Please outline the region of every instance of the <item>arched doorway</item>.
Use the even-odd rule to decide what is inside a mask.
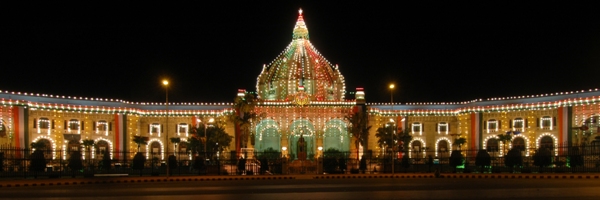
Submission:
[[[108,153],[108,156],[110,156],[110,147],[109,143],[103,140],[98,140],[96,144],[96,155],[98,155],[97,158],[102,159],[104,158],[105,153]]]
[[[439,140],[437,146],[437,152],[436,152],[438,157],[449,157],[449,153],[450,149],[449,146],[450,146],[447,140]]]
[[[350,152],[350,143],[346,124],[343,120],[336,119],[328,121],[325,125],[325,131],[323,137],[323,149],[327,150],[331,148],[339,150],[341,152]]]
[[[150,143],[149,147],[151,160],[154,162],[161,160],[162,154],[162,150],[161,145],[158,141],[154,141]]]
[[[70,154],[75,151],[81,151],[81,145],[79,141],[75,140],[69,140],[67,147],[67,150],[69,154]]]
[[[255,131],[254,140],[255,141],[254,146],[255,150],[260,154],[267,150],[272,151],[279,151],[281,148],[281,136],[277,122],[271,119],[267,119],[261,121],[256,127]]]
[[[411,154],[415,156],[412,158],[420,158],[423,152],[423,145],[421,141],[417,140],[416,140],[411,143]],[[401,151],[403,150],[398,150]]]
[[[293,122],[290,128],[291,133],[289,139],[289,153],[291,159],[298,159],[298,143],[301,137],[303,138],[305,143],[306,149],[304,149],[306,154],[307,158],[312,158],[315,154],[315,129],[313,124],[307,120],[303,119],[301,120],[297,120]]]
[[[487,141],[486,146],[486,150],[489,152],[495,153],[499,151],[499,141],[495,138],[491,138]]]
[[[50,141],[46,139],[40,139],[35,143],[37,143],[41,146],[40,150],[42,150],[44,155],[44,157],[47,161],[48,160],[52,159],[52,145]]]
[[[517,149],[521,152],[524,152],[525,150],[525,143],[524,139],[520,137],[515,137],[517,138],[513,138],[512,143],[511,145],[513,149]]]
[[[554,146],[554,142],[552,137],[548,136],[543,136],[540,140],[540,148],[545,149],[549,149],[547,150],[553,151]]]

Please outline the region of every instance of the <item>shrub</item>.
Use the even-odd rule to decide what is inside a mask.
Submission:
[[[481,171],[482,173],[484,172],[484,168],[488,166],[491,166],[491,157],[487,151],[485,150],[479,150],[476,156],[475,164],[476,166],[481,167]]]
[[[512,171],[514,168],[515,167],[521,167],[523,164],[523,162],[520,150],[518,148],[514,148],[510,150],[509,150],[507,154],[504,159],[505,159],[505,166],[509,167]]]
[[[464,156],[463,156],[461,151],[459,150],[455,150],[453,151],[452,151],[449,162],[449,164],[453,169],[453,171],[456,171],[456,167],[462,165],[463,165],[464,161]]]
[[[142,176],[142,170],[144,169],[144,165],[146,161],[146,157],[140,152],[139,152],[134,156],[132,165],[132,169],[141,171],[140,172],[140,176]]]
[[[72,173],[72,177],[75,177],[75,172],[83,169],[82,156],[83,155],[79,152],[81,151],[74,151],[73,153],[72,151],[68,164],[68,168],[71,169]]]

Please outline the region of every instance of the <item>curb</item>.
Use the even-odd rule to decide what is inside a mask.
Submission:
[[[274,176],[272,177],[218,177],[196,178],[144,178],[138,179],[134,178],[122,180],[123,179],[113,180],[99,180],[91,181],[93,180],[81,181],[57,181],[39,180],[45,182],[35,182],[28,180],[17,180],[14,182],[21,182],[26,181],[29,183],[14,183],[0,184],[0,188],[7,187],[20,187],[43,186],[51,186],[74,185],[97,184],[105,184],[128,183],[136,183],[169,182],[192,181],[223,181],[246,180],[291,180],[297,178],[293,176]]]
[[[463,175],[447,174],[445,175],[440,175],[438,178],[477,179],[600,179],[600,175]],[[399,179],[408,178],[436,178],[434,175],[318,175],[313,177],[313,179],[347,179],[354,178],[352,179],[371,178],[401,178]]]

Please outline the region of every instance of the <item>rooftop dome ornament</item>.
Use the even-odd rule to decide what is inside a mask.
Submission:
[[[306,94],[310,101],[339,101],[344,99],[345,91],[345,81],[337,66],[332,64],[323,57],[316,49],[309,40],[309,33],[303,18],[303,12],[301,8],[298,12],[298,18],[293,30],[293,37],[291,43],[271,62],[264,66],[257,80],[257,92],[260,99],[266,100],[293,101],[297,95],[299,86],[303,86]]]
[[[293,35],[293,39],[309,39],[309,35],[308,30],[304,21],[302,13],[303,13],[302,9],[299,9],[299,15],[296,24],[294,28]]]

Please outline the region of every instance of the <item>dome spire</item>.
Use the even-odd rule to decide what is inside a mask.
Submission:
[[[303,10],[300,8],[298,12],[299,13],[297,21],[293,31],[293,39],[309,39],[308,29],[307,28],[305,23],[303,19]]]

